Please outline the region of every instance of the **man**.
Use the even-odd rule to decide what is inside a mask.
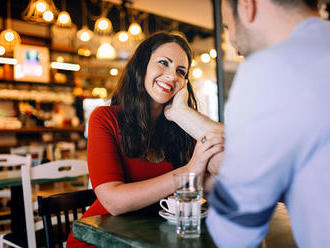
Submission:
[[[226,108],[226,127],[225,156],[218,176],[209,200],[211,207],[207,220],[209,230],[216,244],[220,247],[257,247],[267,234],[269,221],[278,200],[282,200],[287,207],[295,240],[299,247],[330,247],[330,110],[330,23],[317,18],[317,0],[223,0],[222,9],[224,27],[228,28],[231,42],[246,59],[241,65],[236,75]],[[181,94],[178,94],[172,103],[178,110],[168,107],[167,117],[174,120],[187,131],[191,133],[199,131],[196,137],[202,134],[203,127],[216,125],[187,108],[177,108]],[[194,128],[189,128],[189,123],[194,123]]]

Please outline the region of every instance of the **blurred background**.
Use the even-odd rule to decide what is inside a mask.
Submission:
[[[215,42],[213,0],[128,0],[124,1],[118,0],[1,0],[0,23],[0,152],[8,152],[10,147],[35,144],[52,145],[48,150],[52,150],[48,157],[54,156],[57,144],[63,142],[72,142],[77,151],[85,151],[87,134],[86,126],[89,115],[95,107],[106,103],[117,82],[128,59],[136,47],[144,38],[157,31],[163,30],[180,32],[185,35],[193,50],[193,59],[190,77],[198,97],[200,110],[214,120],[218,120],[218,107]],[[236,50],[228,43],[228,36],[225,32],[221,34],[222,41],[224,90],[226,97],[238,65],[244,58],[237,55]],[[319,8],[322,18],[329,19],[329,1],[323,1]]]

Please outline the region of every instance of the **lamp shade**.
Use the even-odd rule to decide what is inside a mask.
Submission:
[[[101,44],[97,51],[96,57],[99,59],[112,59],[116,58],[116,51],[114,47],[109,43],[111,42],[105,42]]]
[[[15,46],[21,43],[21,39],[18,33],[15,31],[11,29],[6,29],[0,33],[0,45],[1,45],[9,52],[13,50]]]
[[[88,42],[92,38],[94,34],[93,33],[87,26],[83,26],[82,29],[80,29],[77,33],[77,38],[82,41],[84,42]]]
[[[61,11],[58,16],[56,23],[56,25],[63,27],[71,27],[72,23],[71,18],[68,12],[66,11]]]
[[[50,23],[54,22],[56,15],[57,17],[58,11],[54,3],[52,0],[30,0],[30,1],[27,7],[24,11],[22,15],[24,20],[32,22]]]
[[[99,33],[102,34],[109,34],[112,30],[112,24],[110,20],[108,18],[104,17],[101,17],[97,19],[95,23],[94,31]]]

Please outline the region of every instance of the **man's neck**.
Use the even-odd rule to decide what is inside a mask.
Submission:
[[[288,38],[291,33],[296,29],[299,24],[308,18],[314,17],[318,17],[318,13],[317,12],[309,11],[300,12],[296,11],[288,12],[290,11],[279,11],[276,15],[276,21],[273,21],[273,24],[270,29],[269,27],[265,29],[266,38],[265,40],[266,44],[264,45],[269,46],[282,41]]]

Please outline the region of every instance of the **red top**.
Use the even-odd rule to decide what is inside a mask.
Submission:
[[[87,153],[88,161],[89,173],[93,189],[99,185],[107,182],[116,181],[122,181],[126,183],[140,181],[156,177],[166,173],[174,169],[173,165],[165,161],[158,163],[153,163],[145,160],[134,158],[135,159],[128,158],[121,152],[119,143],[120,137],[120,133],[117,120],[118,106],[103,106],[95,109],[92,113],[89,120]],[[84,214],[83,217],[86,217],[105,214],[109,214],[97,199]],[[67,242],[67,247],[88,247],[87,244],[73,238],[71,234],[70,235]]]

